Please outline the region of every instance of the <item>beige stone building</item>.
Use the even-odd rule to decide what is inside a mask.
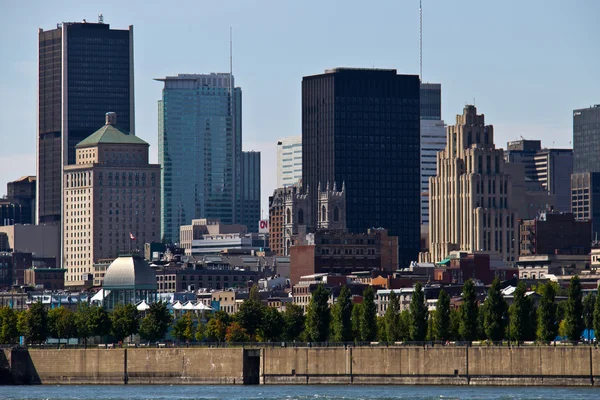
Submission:
[[[116,113],[106,113],[106,125],[76,145],[76,164],[66,166],[63,178],[63,267],[67,269],[65,276],[65,286],[74,288],[91,285],[93,281],[94,264],[103,259],[114,259],[122,252],[138,249],[143,250],[144,243],[160,241],[160,164],[148,164],[148,143],[119,129],[116,125]],[[130,236],[136,237],[133,241]]]
[[[494,148],[493,126],[485,124],[484,115],[478,115],[475,106],[467,105],[464,109],[462,115],[457,115],[456,124],[447,128],[447,148],[437,154],[437,175],[430,178],[430,202],[429,253],[421,254],[421,261],[438,262],[442,260],[453,250],[488,253],[494,258],[509,262],[516,261],[518,246],[518,224],[516,208],[513,202],[513,178],[505,170],[503,150]]]

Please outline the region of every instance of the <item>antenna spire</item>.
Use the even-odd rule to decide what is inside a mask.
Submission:
[[[423,82],[422,63],[422,30],[423,26],[422,9],[422,0],[420,0],[419,8],[420,18],[420,39],[419,43],[420,49],[420,76],[421,82]]]

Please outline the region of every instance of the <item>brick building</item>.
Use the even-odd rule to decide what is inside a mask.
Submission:
[[[535,219],[520,221],[520,256],[544,255],[557,253],[566,254],[589,254],[591,250],[591,242],[592,222],[589,220],[577,221],[573,213],[563,213],[543,212]]]
[[[513,278],[514,275],[518,275],[518,269],[510,267],[504,267],[492,268],[490,260],[490,255],[485,253],[452,252],[451,256],[438,263],[434,273],[434,279],[436,282],[450,284],[462,284],[469,279],[475,279],[480,281],[485,285],[490,285],[496,276],[502,281]]]
[[[386,229],[370,229],[366,234],[354,234],[341,231],[321,230],[304,238],[298,238],[298,243],[290,247],[290,275],[292,285],[297,284],[302,276],[322,273],[339,274],[343,275],[361,271],[369,271],[378,270],[390,272],[396,271],[398,267],[397,257],[398,237],[389,236]]]

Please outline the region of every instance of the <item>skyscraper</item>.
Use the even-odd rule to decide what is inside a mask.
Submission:
[[[261,217],[260,199],[261,189],[261,152],[249,151],[242,152],[241,172],[242,176],[241,183],[241,187],[240,202],[237,208],[238,212],[238,223],[246,226],[248,232],[258,232],[258,224]]]
[[[597,156],[600,154],[600,104],[588,108],[582,109],[574,110],[573,115],[573,152],[574,156],[573,169],[573,173],[600,172],[600,157]]]
[[[277,142],[277,187],[280,188],[295,185],[297,185],[302,176],[302,136],[293,136],[282,139]]]
[[[237,223],[238,215],[237,208],[240,204],[242,141],[242,90],[234,87],[234,78],[228,73],[213,73],[209,74],[181,74],[156,80],[165,83],[159,103],[158,128],[159,162],[162,167],[161,177],[163,184],[161,195],[162,238],[168,242],[179,242],[179,226],[191,224],[193,218],[219,219],[224,225]]]
[[[513,203],[513,179],[518,179],[505,172],[503,149],[495,149],[492,125],[485,125],[484,115],[478,115],[475,106],[466,105],[462,115],[457,115],[455,125],[447,127],[447,148],[438,154],[438,174],[430,179],[429,258],[423,261],[440,262],[453,250],[460,250],[470,252],[488,252],[505,261],[515,261],[518,247],[518,222]]]
[[[101,259],[113,259],[118,257],[120,252],[143,248],[144,242],[159,242],[160,222],[159,216],[160,204],[160,165],[148,163],[148,143],[118,127],[116,113],[106,113],[106,124],[84,140],[76,145],[76,164],[64,167],[63,225],[63,252],[64,266],[67,270],[65,277],[65,286],[82,287],[93,283],[93,265]]]
[[[319,183],[323,186],[336,183],[339,189],[345,182],[346,204],[346,226],[351,233],[363,233],[373,227],[388,228],[391,236],[398,236],[399,248],[399,265],[406,266],[417,257],[420,245],[419,240],[420,213],[419,156],[420,142],[419,77],[415,75],[398,75],[395,69],[371,69],[337,68],[318,75],[304,77],[302,84],[302,170],[303,186],[307,189],[310,200],[312,226],[317,226],[317,204]]]
[[[441,84],[431,83],[421,83],[420,90],[420,170],[421,178],[420,182],[421,198],[421,224],[426,226],[429,222],[429,177],[435,176],[437,171],[437,153],[445,149],[446,143],[446,131],[444,122],[441,118]]]
[[[62,177],[64,165],[75,164],[75,145],[90,135],[104,123],[103,116],[108,110],[118,113],[121,125],[134,135],[133,26],[126,30],[117,30],[104,23],[82,23],[66,22],[49,31],[39,30],[38,143],[37,175],[38,189],[38,223],[60,224],[61,219]]]

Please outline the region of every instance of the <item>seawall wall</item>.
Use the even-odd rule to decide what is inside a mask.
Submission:
[[[589,346],[559,347],[544,346],[536,347],[397,347],[349,347],[323,348],[293,347],[239,348],[160,348],[27,350],[21,349],[0,351],[0,384],[248,384],[252,383],[271,384],[434,384],[457,385],[504,385],[589,386],[600,385],[600,350]]]

